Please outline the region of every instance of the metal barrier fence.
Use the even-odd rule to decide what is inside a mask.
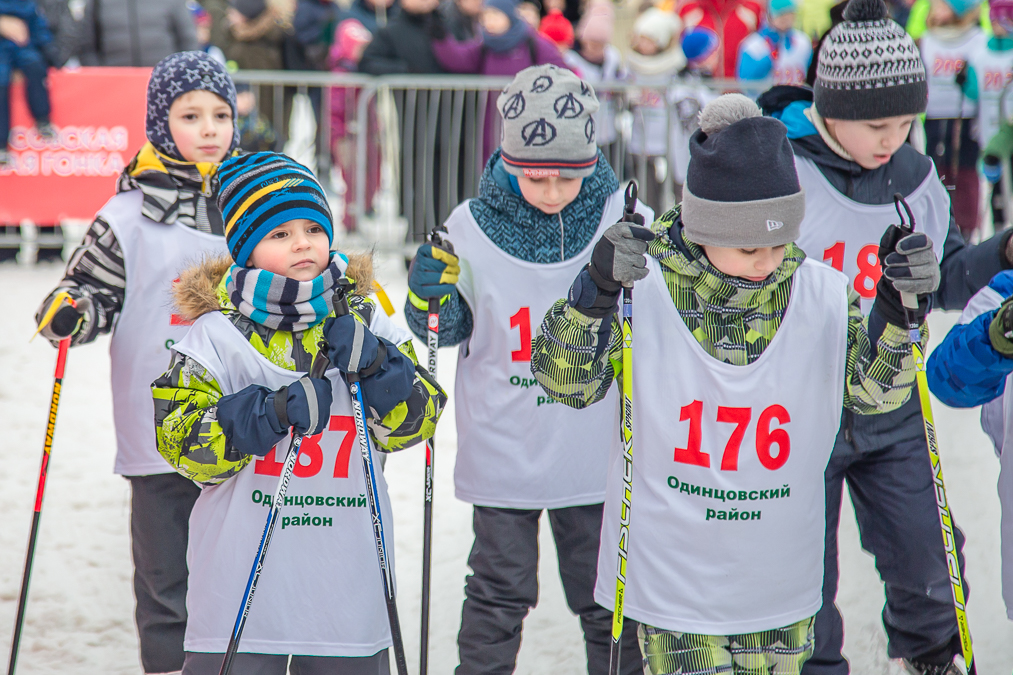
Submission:
[[[342,221],[345,235],[357,245],[408,253],[463,200],[477,196],[486,161],[500,141],[500,117],[496,109],[496,97],[512,78],[450,75],[432,76],[381,76],[294,71],[239,71],[233,76],[239,88],[253,93],[257,114],[273,127],[275,136],[269,147],[285,151],[314,168],[322,182],[332,194],[336,221]],[[739,91],[755,97],[772,83],[693,79],[675,80],[665,88],[617,84],[595,86],[601,107],[595,116],[599,146],[622,182],[634,177],[640,183],[642,199],[659,213],[679,201],[688,157],[688,138],[695,129],[697,113],[708,100],[726,91]],[[0,247],[20,246],[22,260],[33,261],[38,246],[70,246],[66,233],[49,234],[29,222],[0,231]],[[256,138],[244,136],[244,150],[256,150]]]

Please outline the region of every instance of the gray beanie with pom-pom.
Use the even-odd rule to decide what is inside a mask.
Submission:
[[[685,237],[698,244],[732,248],[754,248],[779,246],[796,241],[805,212],[805,196],[798,179],[786,128],[779,120],[762,116],[755,102],[740,94],[725,94],[710,102],[700,114],[700,127],[690,139],[690,159],[683,193],[682,214]]]

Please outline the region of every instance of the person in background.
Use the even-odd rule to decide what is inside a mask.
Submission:
[[[769,0],[765,24],[756,32],[747,37],[740,45],[737,70],[737,77],[741,80],[750,81],[772,79],[777,84],[799,86],[804,85],[813,53],[812,43],[808,36],[794,27],[797,10],[796,0]]]
[[[357,108],[358,98],[361,91],[358,87],[332,87],[330,91],[331,103],[331,137],[334,166],[341,171],[345,204],[344,226],[347,232],[355,229],[356,221],[348,206],[356,194],[355,138],[348,135],[347,121]],[[356,19],[346,19],[337,26],[329,57],[331,73],[347,73],[357,71],[364,51],[372,39],[372,34]],[[368,211],[379,185],[380,175],[380,152],[375,106],[371,103],[368,111],[366,179],[365,198]]]
[[[681,42],[681,47],[687,62],[684,74],[705,78],[711,78],[715,76],[720,61],[719,46],[719,40],[715,32],[707,28],[698,27],[685,30]]]
[[[383,17],[385,26],[394,20],[400,9],[400,3],[395,0],[353,0],[349,8],[339,14],[339,22],[350,18],[358,20],[371,34],[376,35],[380,25],[377,17]]]
[[[966,75],[962,90],[966,100],[976,103],[974,128],[977,132],[976,140],[981,149],[986,150],[1001,130],[1000,107],[1005,85],[1013,79],[1013,0],[990,0],[989,4],[993,35],[980,47],[968,55]],[[982,158],[982,172],[992,186],[991,203],[992,220],[999,230],[1009,217],[1001,186],[1003,153],[985,151]],[[1013,110],[1013,96],[1007,95],[1004,104],[1008,116]]]
[[[188,0],[187,5],[193,19],[198,43],[198,50],[204,52],[225,66],[227,61],[224,52],[218,47],[211,43],[211,31],[212,19],[210,13],[203,7],[193,0]]]
[[[542,18],[537,31],[544,37],[554,44],[564,53],[573,47],[575,35],[573,26],[563,14],[565,6],[565,0],[546,0],[547,14]]]
[[[14,69],[20,70],[24,77],[26,98],[39,135],[48,141],[55,133],[49,119],[51,110],[48,87],[46,81],[49,62],[47,55],[53,52],[52,36],[46,21],[33,0],[0,0],[0,142],[0,165],[6,165],[9,160],[7,145],[10,128],[10,84]]]
[[[973,133],[974,102],[964,95],[957,80],[958,72],[962,80],[967,76],[966,67],[969,57],[984,48],[988,39],[979,24],[980,0],[932,0],[925,31],[920,40],[920,51],[927,70],[928,100],[924,125],[927,154],[933,159],[937,173],[951,189],[950,194],[953,214],[964,238],[968,239],[979,225],[979,179],[977,168],[979,145]]]
[[[240,134],[240,148],[246,152],[261,152],[274,150],[277,143],[277,138],[273,128],[270,123],[259,111],[255,96],[249,85],[237,85],[237,124]]]
[[[146,2],[131,0],[86,0],[82,27],[82,42],[80,59],[82,66],[153,67],[163,58],[173,53],[198,49],[195,26],[184,0],[162,0]]]
[[[651,7],[642,13],[635,21],[631,38],[631,51],[627,57],[631,83],[643,87],[632,102],[633,124],[630,146],[633,174],[639,179],[641,200],[653,208],[662,209],[663,192],[669,169],[668,164],[670,121],[666,110],[668,88],[687,62],[677,39],[682,24],[675,14]]]
[[[615,15],[611,0],[592,0],[576,29],[579,42],[577,50],[568,50],[563,55],[564,62],[580,77],[596,89],[600,106],[598,112],[593,115],[598,145],[613,165],[619,166],[611,152],[618,135],[616,124],[616,106],[613,95],[601,89],[599,85],[613,85],[624,81],[628,76],[621,53],[612,43],[614,32]]]
[[[714,76],[733,79],[736,75],[736,64],[740,43],[759,27],[762,14],[762,5],[752,0],[688,0],[679,8],[678,13],[686,29],[704,27],[713,31],[718,35],[720,44],[718,66]]]
[[[517,10],[518,15],[536,31],[540,28],[541,20],[541,15],[540,4],[537,3],[537,0],[525,0],[518,5]]]
[[[433,52],[431,35],[433,24],[440,20],[436,12],[439,0],[404,0],[400,3],[401,9],[383,28],[371,30],[368,23],[362,22],[363,26],[373,34],[373,39],[363,52],[359,67],[360,72],[374,75],[397,74],[442,74],[443,69]]]
[[[234,61],[240,70],[283,70],[282,47],[288,27],[280,12],[262,0],[231,0],[227,16],[231,41],[225,53],[229,61]],[[291,101],[285,101],[281,106],[281,117],[276,119],[275,90],[274,86],[258,86],[258,99],[260,108],[273,128],[284,138],[291,109]]]
[[[444,23],[448,31],[459,41],[465,41],[473,38],[479,33],[479,21],[484,5],[483,0],[447,0],[441,4],[440,9]]]

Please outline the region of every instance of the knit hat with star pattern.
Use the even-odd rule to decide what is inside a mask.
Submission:
[[[883,0],[850,0],[844,11],[844,21],[832,29],[819,52],[814,97],[817,112],[824,118],[848,120],[869,120],[924,112],[927,104],[927,85],[925,69],[919,50],[914,41],[899,24],[890,19]]]
[[[159,152],[179,161],[187,161],[179,152],[170,132],[168,119],[170,106],[180,96],[193,90],[204,90],[216,94],[231,107],[233,119],[233,138],[226,157],[239,145],[240,133],[237,121],[236,92],[235,86],[224,65],[203,51],[186,51],[172,54],[162,59],[153,70],[147,87],[146,136]]]
[[[566,178],[584,178],[594,173],[598,156],[593,115],[600,107],[593,88],[569,70],[552,65],[541,65],[523,69],[498,97],[497,106],[503,118],[501,157],[506,171],[513,175],[533,178],[555,176]]]

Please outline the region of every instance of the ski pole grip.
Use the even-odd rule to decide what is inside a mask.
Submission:
[[[431,315],[439,314],[440,308],[440,298],[430,298],[428,301],[428,313]]]
[[[918,308],[918,300],[916,294],[907,292],[902,292],[900,293],[902,304],[906,309],[917,310]]]
[[[354,284],[343,277],[339,282],[332,297],[332,305],[335,317],[345,316],[350,313],[347,297],[350,291],[354,288]]]

